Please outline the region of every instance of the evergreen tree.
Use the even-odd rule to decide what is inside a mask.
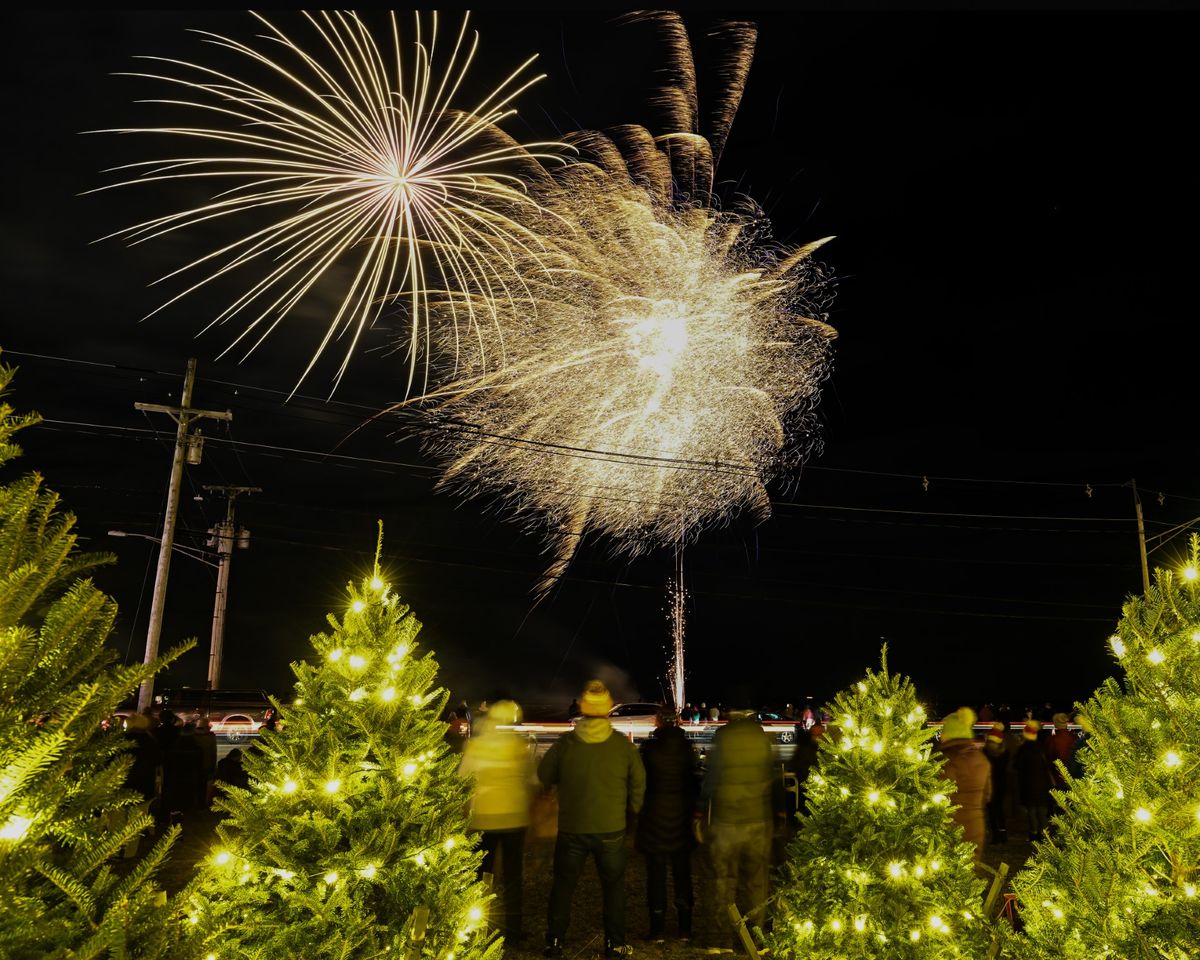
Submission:
[[[950,816],[953,783],[938,776],[942,760],[930,750],[931,731],[909,680],[888,674],[885,648],[880,672],[868,671],[865,679],[839,695],[827,710],[835,719],[819,745],[818,758],[807,782],[808,811],[790,848],[779,890],[774,928],[768,939],[772,955],[800,960],[859,958],[898,960],[984,957],[989,945],[989,926],[980,915],[983,883],[975,877],[973,847],[963,841]]]
[[[72,514],[60,512],[58,496],[43,487],[40,475],[26,474],[0,487],[0,955],[7,958],[88,957],[152,958],[164,956],[172,936],[167,911],[151,879],[175,836],[169,834],[127,875],[116,874],[108,862],[153,822],[138,809],[139,796],[122,788],[131,760],[119,728],[106,733],[103,726],[120,704],[157,666],[116,667],[104,644],[116,616],[116,605],[79,574],[107,558],[78,554]],[[16,416],[9,404],[0,400],[0,463],[6,463],[21,453],[12,440],[16,431],[39,421],[36,415]],[[6,392],[15,371],[0,364],[0,397]]]
[[[1014,943],[1013,956],[1078,960],[1117,957],[1127,960],[1182,960],[1200,955],[1200,669],[1200,538],[1192,535],[1189,562],[1179,573],[1159,569],[1149,594],[1129,599],[1109,646],[1125,673],[1125,683],[1110,678],[1080,710],[1081,722],[1090,733],[1076,754],[1083,774],[1056,795],[1063,810],[1052,822],[1051,839],[1037,847],[1035,855],[1014,881],[1025,931]]]
[[[234,789],[216,805],[230,816],[218,829],[219,841],[188,894],[195,956],[276,960],[287,957],[356,958],[421,955],[446,960],[489,960],[500,955],[500,941],[488,930],[485,912],[489,895],[475,877],[480,858],[466,832],[468,788],[444,742],[445,723],[440,720],[448,694],[433,687],[438,667],[431,654],[415,657],[419,624],[407,604],[380,578],[377,556],[375,575],[349,591],[349,604],[342,617],[329,616],[330,632],[311,637],[318,664],[295,663],[295,701],[280,710],[281,726],[246,754],[250,790]],[[429,911],[424,942],[414,942],[412,934],[421,907]]]

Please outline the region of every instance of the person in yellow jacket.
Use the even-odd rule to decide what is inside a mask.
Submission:
[[[477,724],[476,734],[466,741],[459,773],[475,781],[468,827],[481,833],[480,846],[485,854],[479,872],[496,875],[497,853],[503,869],[502,879],[504,914],[502,923],[497,924],[510,946],[515,946],[523,936],[523,862],[525,835],[530,821],[531,798],[537,781],[529,740],[511,729],[521,722],[521,708],[510,699],[493,703]]]

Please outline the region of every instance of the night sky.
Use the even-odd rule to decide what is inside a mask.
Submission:
[[[778,238],[795,244],[836,233],[821,255],[837,274],[835,367],[819,410],[826,447],[801,473],[773,486],[774,516],[706,534],[687,550],[689,699],[723,700],[750,692],[763,703],[827,698],[877,660],[882,637],[891,659],[940,710],[985,700],[1070,706],[1115,670],[1104,646],[1126,596],[1142,588],[1131,478],[1138,480],[1151,537],[1200,515],[1195,465],[1196,272],[1200,185],[1194,148],[1196,17],[1177,13],[864,12],[738,13],[761,28],[754,68],[718,174],[726,201],[746,192],[767,210]],[[141,659],[157,548],[146,540],[107,538],[108,529],[159,534],[175,428],[169,418],[134,411],[134,401],[177,403],[187,357],[200,360],[194,406],[234,411],[231,427],[207,421],[204,463],[186,472],[178,541],[198,547],[224,507],[203,484],[254,484],[264,492],[238,502],[253,544],[234,555],[224,685],[288,693],[289,667],[371,561],[377,517],[386,521],[386,569],[417,611],[455,697],[514,696],[563,706],[590,674],[606,677],[619,698],[661,699],[668,637],[665,586],[674,559],[666,551],[629,563],[602,541],[587,542],[563,583],[536,608],[529,592],[544,564],[540,540],[478,501],[463,503],[433,490],[437,473],[400,422],[369,419],[404,393],[404,369],[388,322],[371,333],[330,403],[334,356],[286,402],[323,324],[319,301],[295,317],[246,362],[217,357],[236,331],[223,326],[195,340],[218,299],[197,296],[139,323],[174,290],[147,284],[204,250],[204,238],[180,236],[132,248],[99,237],[177,206],[196,191],[135,189],[80,196],[113,180],[102,169],[167,153],[151,140],[80,132],[162,119],[136,99],[162,95],[162,86],[121,76],[139,54],[213,59],[189,27],[250,39],[258,27],[242,12],[18,13],[5,36],[6,177],[4,359],[21,367],[14,402],[54,421],[24,434],[22,469],[39,469],[77,515],[87,548],[115,551],[119,562],[97,576],[122,606],[113,642],[120,656]],[[526,140],[625,122],[655,123],[648,102],[660,58],[648,28],[616,25],[609,14],[533,12],[473,17],[483,39],[474,75],[482,90],[534,51],[549,78],[524,96],[509,131]],[[203,684],[215,575],[209,567],[175,557],[162,642],[202,640],[159,684]],[[1151,553],[1151,563],[1178,563],[1186,533]],[[687,24],[701,38],[712,18],[696,14]]]

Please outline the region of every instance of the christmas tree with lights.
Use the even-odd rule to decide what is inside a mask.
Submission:
[[[888,674],[885,647],[880,672],[871,672],[826,708],[834,720],[819,746],[817,761],[807,780],[808,811],[790,848],[779,890],[773,931],[767,937],[772,955],[800,960],[968,958],[985,957],[990,941],[990,926],[980,915],[983,883],[975,877],[973,846],[964,842],[950,815],[953,785],[938,774],[942,761],[931,749],[932,732],[909,680]]]
[[[0,956],[18,958],[113,956],[145,960],[165,956],[173,936],[168,911],[152,879],[175,836],[170,833],[124,876],[109,864],[153,822],[138,806],[141,796],[123,788],[131,760],[120,728],[104,729],[123,699],[160,666],[118,667],[104,644],[116,617],[116,604],[79,575],[107,559],[76,552],[75,517],[60,510],[58,496],[44,487],[40,476],[31,472],[0,487],[0,906]],[[0,401],[0,465],[21,454],[13,435],[40,419],[35,415],[15,415],[9,403]],[[15,370],[0,364],[0,397],[7,391]]]
[[[438,667],[431,654],[415,656],[420,625],[407,604],[382,579],[377,555],[374,575],[350,590],[344,615],[328,617],[332,631],[312,637],[317,663],[296,663],[295,702],[280,709],[281,725],[246,753],[250,789],[231,788],[217,806],[230,815],[218,829],[219,841],[184,897],[195,956],[210,958],[338,957],[424,956],[446,960],[488,960],[499,955],[501,943],[487,925],[488,892],[475,878],[480,857],[467,833],[468,787],[443,741],[446,725],[440,720],[448,694],[434,687]]]
[[[1200,607],[1200,537],[1191,536],[1189,562],[1178,572],[1159,570],[1148,594],[1128,600],[1109,646],[1125,673],[1125,683],[1110,678],[1080,710],[1081,722],[1089,733],[1076,755],[1083,773],[1057,795],[1062,812],[1054,818],[1052,834],[1014,881],[1025,931],[1015,942],[1013,954],[1031,958],[1173,960],[1196,957],[1200,948]]]

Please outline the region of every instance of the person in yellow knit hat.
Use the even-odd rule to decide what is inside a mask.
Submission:
[[[975,740],[973,726],[977,715],[968,707],[962,707],[944,719],[939,746],[946,761],[940,772],[942,776],[956,783],[953,818],[963,832],[964,838],[975,846],[976,861],[980,860],[985,840],[985,809],[992,796],[991,766]]]
[[[561,957],[569,924],[572,895],[588,858],[594,858],[601,881],[606,958],[627,957],[632,951],[626,936],[625,872],[627,812],[641,810],[646,782],[644,766],[632,742],[612,728],[607,716],[614,707],[610,693],[600,680],[588,682],[579,701],[582,716],[572,732],[559,738],[546,753],[538,767],[538,777],[546,788],[556,787],[559,795],[559,816],[548,910],[545,957]]]

